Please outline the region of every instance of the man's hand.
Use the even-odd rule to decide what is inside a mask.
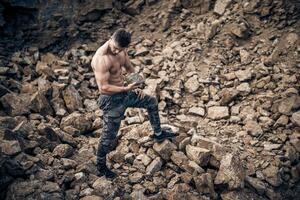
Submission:
[[[129,85],[125,87],[125,91],[129,91],[137,89],[139,86],[139,84],[137,83],[133,83],[129,84]]]
[[[143,99],[144,98],[146,94],[144,93],[142,89],[136,89],[133,91],[137,94],[140,99]]]

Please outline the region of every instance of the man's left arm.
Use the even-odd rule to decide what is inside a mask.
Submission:
[[[135,71],[135,70],[131,63],[128,55],[126,51],[124,51],[125,55],[125,66],[124,66],[126,70],[127,73],[134,73]]]
[[[127,73],[134,73],[135,71],[135,70],[132,64],[131,63],[129,58],[127,52],[125,52],[125,59],[126,57],[125,68]],[[142,89],[136,88],[138,89],[133,90],[133,92],[135,92],[138,96],[141,100],[142,99],[145,97],[145,94]]]

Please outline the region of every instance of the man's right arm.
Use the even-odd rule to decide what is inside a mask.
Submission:
[[[113,94],[131,90],[137,88],[132,84],[125,87],[121,86],[117,86],[109,84],[108,79],[109,81],[110,74],[109,70],[110,66],[107,64],[108,62],[107,58],[104,55],[98,62],[96,67],[95,68],[95,72],[96,80],[99,86],[100,93],[107,94]]]

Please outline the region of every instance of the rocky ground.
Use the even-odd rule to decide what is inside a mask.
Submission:
[[[83,31],[89,32],[88,37],[70,43],[67,50],[51,45],[44,48],[37,46],[28,46],[9,55],[1,57],[0,78],[0,127],[1,199],[81,199],[85,200],[112,199],[204,199],[240,200],[259,199],[283,200],[300,198],[300,177],[300,88],[299,3],[295,1],[279,1],[203,0],[145,1],[116,1],[113,10],[102,16],[100,21],[79,24]],[[133,41],[128,51],[135,69],[146,77],[145,92],[158,97],[162,123],[180,135],[176,138],[155,144],[149,137],[152,133],[145,110],[128,109],[113,151],[109,155],[109,166],[120,175],[113,181],[97,176],[95,152],[102,128],[102,113],[96,105],[98,93],[90,62],[95,51],[115,29],[124,26],[133,32]]]

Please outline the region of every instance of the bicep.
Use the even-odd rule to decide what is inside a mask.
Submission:
[[[133,67],[131,63],[127,53],[125,52],[124,51],[125,55],[125,67],[127,71],[133,71]]]

